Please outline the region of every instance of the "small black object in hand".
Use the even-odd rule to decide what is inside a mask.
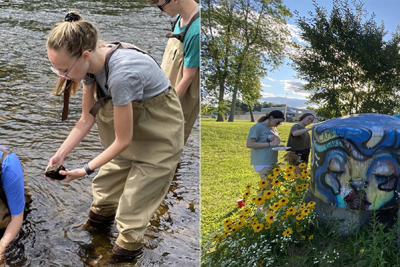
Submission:
[[[51,166],[46,170],[45,175],[45,176],[50,178],[53,179],[58,180],[62,180],[66,178],[66,175],[62,175],[58,172],[61,170],[66,170],[64,166],[59,164],[56,164]]]

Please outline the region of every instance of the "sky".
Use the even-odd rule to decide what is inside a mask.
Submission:
[[[277,104],[283,104],[287,103],[288,107],[304,108],[311,105],[304,103],[307,101],[306,97],[307,93],[300,90],[301,87],[304,82],[295,77],[297,73],[287,64],[291,62],[287,58],[284,64],[274,71],[269,73],[266,77],[261,80],[263,90],[261,93],[262,97],[259,101],[271,102]],[[398,24],[400,24],[400,18],[399,14],[400,10],[400,0],[363,0],[364,8],[368,13],[368,19],[374,12],[375,16],[374,20],[380,25],[382,21],[388,34],[384,38],[390,39]],[[309,10],[314,13],[315,9],[311,0],[283,0],[283,3],[290,9],[293,14],[296,9],[301,17],[308,16]],[[295,24],[296,15],[291,18],[287,19],[288,26],[294,34],[292,39],[296,40],[295,35],[299,30]],[[317,0],[318,6],[325,7],[330,12],[333,0]]]

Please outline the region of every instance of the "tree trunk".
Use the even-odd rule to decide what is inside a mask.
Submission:
[[[249,110],[251,119],[251,123],[252,122],[256,121],[254,119],[254,115],[252,109],[251,104],[249,106]]]
[[[233,122],[234,120],[235,111],[236,105],[237,95],[238,87],[236,84],[233,91],[233,93],[231,107],[230,115],[229,118],[228,122]]]

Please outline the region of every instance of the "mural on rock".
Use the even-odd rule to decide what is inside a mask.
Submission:
[[[399,198],[400,176],[400,119],[388,115],[376,114],[358,114],[329,120],[317,125],[313,129],[311,161],[311,191],[318,198],[331,205],[357,210],[371,210],[391,208],[396,206]]]

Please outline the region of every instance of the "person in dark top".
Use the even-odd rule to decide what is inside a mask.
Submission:
[[[288,147],[291,147],[287,155],[288,161],[290,165],[296,166],[295,173],[298,174],[302,171],[298,166],[301,162],[308,164],[310,151],[311,147],[311,140],[309,132],[313,128],[305,128],[309,125],[314,122],[314,115],[310,113],[306,113],[301,115],[298,123],[293,125],[291,128],[287,144]]]

